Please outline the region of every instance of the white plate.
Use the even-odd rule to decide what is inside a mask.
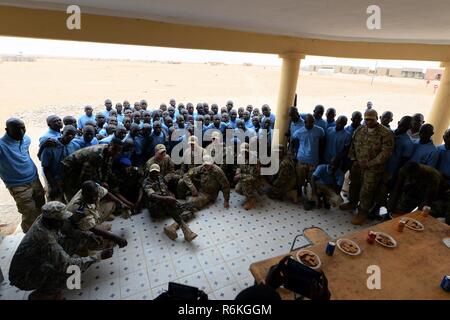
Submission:
[[[377,237],[376,236],[375,241],[381,245],[386,247],[389,248],[393,248],[397,246],[397,242],[396,241],[393,237],[388,234],[381,232],[376,232],[377,235],[382,235],[387,237],[391,239],[390,240],[395,244],[391,246],[389,246],[379,241]]]
[[[423,231],[424,229],[424,228],[423,224],[416,220],[411,218],[405,218],[403,219],[405,222],[405,226],[410,229],[416,231]],[[415,222],[419,225],[420,228],[418,229],[416,229],[408,225],[407,222],[409,220]]]
[[[449,248],[450,248],[450,237],[446,237],[448,238],[444,238],[443,241],[445,245]]]
[[[313,269],[319,269],[321,266],[321,261],[319,256],[315,253],[309,250],[304,249],[300,249],[302,250],[297,251],[296,256],[297,261],[298,261],[306,266],[307,266]],[[316,256],[316,257],[318,261],[318,265],[314,267],[308,265],[302,262],[302,261],[299,256],[301,252],[303,252]]]
[[[361,250],[358,244],[351,240],[342,238],[340,239],[338,239],[336,243],[337,247],[343,252],[349,255],[351,255],[355,256],[360,254],[361,252]],[[344,241],[349,242],[353,244],[354,246],[358,248],[358,251],[355,253],[350,253],[344,250],[341,246],[341,243]]]

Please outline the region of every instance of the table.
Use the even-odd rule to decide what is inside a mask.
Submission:
[[[429,300],[450,299],[450,294],[440,288],[440,284],[443,277],[450,274],[450,248],[446,247],[442,240],[446,237],[450,237],[450,227],[430,216],[426,217],[422,216],[420,212],[413,212],[343,237],[354,241],[360,246],[362,253],[357,256],[351,256],[341,252],[337,247],[332,257],[325,255],[326,241],[307,248],[319,255],[322,263],[322,269],[327,277],[331,294],[331,299],[361,299],[365,300],[388,299],[398,300],[423,299]],[[267,272],[271,266],[277,264],[284,255],[251,264],[250,270],[257,283],[265,279]],[[397,242],[397,248],[386,248],[376,243],[371,245],[367,243],[366,239],[369,230],[384,232],[392,236]],[[367,280],[371,274],[367,274],[367,267],[375,264],[381,268],[381,289],[368,289]],[[416,231],[405,228],[403,232],[398,232],[396,228],[399,221],[403,217],[411,217],[421,222],[426,228],[422,231]],[[280,287],[279,292],[283,299],[294,299],[293,293]]]

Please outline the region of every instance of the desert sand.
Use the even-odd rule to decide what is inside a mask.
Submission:
[[[172,96],[178,102],[191,102],[195,104],[199,102],[218,103],[220,108],[231,98],[237,107],[250,104],[259,107],[266,102],[275,110],[281,68],[272,66],[253,66],[210,64],[200,64],[105,60],[59,59],[38,59],[33,62],[0,62],[0,121],[3,125],[5,120],[12,116],[20,117],[26,122],[27,133],[32,139],[31,153],[38,168],[41,168],[36,157],[38,139],[46,130],[45,117],[50,114],[78,116],[83,113],[83,105],[88,104],[94,105],[94,112],[102,110],[103,101],[107,98],[112,99],[113,103],[128,100],[131,104],[145,98],[151,108],[157,108],[161,102],[167,103]],[[298,104],[301,112],[311,112],[316,104],[337,108],[338,115],[343,114],[349,116],[353,110],[364,111],[367,100],[372,101],[376,110],[380,113],[390,109],[394,114],[394,124],[403,115],[421,112],[426,116],[431,108],[433,97],[433,83],[427,86],[424,80],[382,77],[375,77],[371,85],[372,77],[365,75],[318,75],[312,72],[302,71],[299,78],[297,91],[299,95]],[[1,234],[7,234],[14,231],[20,219],[13,200],[5,186],[0,184],[0,225],[8,224],[0,229]]]

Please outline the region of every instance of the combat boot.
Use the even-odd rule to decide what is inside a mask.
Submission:
[[[353,210],[357,208],[357,205],[351,202],[348,202],[341,204],[339,207],[340,210],[347,211]]]
[[[192,231],[188,226],[187,224],[182,224],[181,227],[181,229],[184,235],[184,237],[187,242],[191,242],[193,240],[197,237],[197,234]]]
[[[288,192],[287,191],[286,197],[287,199],[292,201],[294,203],[298,203],[298,195],[297,190],[292,190]]]
[[[367,213],[359,211],[358,211],[357,215],[355,215],[352,219],[351,223],[354,225],[361,225],[365,222],[367,215]]]
[[[250,210],[254,208],[254,198],[248,198],[246,202],[245,202],[243,206],[245,210]]]
[[[171,225],[166,227],[164,227],[164,233],[172,240],[173,240],[177,239],[178,235],[177,236],[177,231],[179,227],[178,222],[177,224],[176,222]]]

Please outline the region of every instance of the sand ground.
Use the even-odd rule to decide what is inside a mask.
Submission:
[[[26,121],[27,133],[32,139],[31,153],[38,167],[39,163],[36,158],[38,137],[46,130],[45,117],[50,114],[79,116],[83,111],[83,106],[88,103],[94,106],[95,111],[101,110],[104,99],[109,98],[114,102],[128,100],[131,104],[145,97],[151,107],[158,107],[161,102],[167,103],[172,96],[177,102],[192,103],[202,102],[215,103],[222,107],[228,99],[232,99],[237,107],[251,104],[259,107],[266,102],[275,109],[281,68],[270,66],[214,65],[206,64],[179,64],[155,62],[61,59],[39,59],[34,62],[0,62],[0,123],[4,123],[8,117],[17,116]],[[297,91],[299,95],[298,106],[302,112],[310,112],[316,104],[337,108],[337,113],[349,116],[353,110],[363,111],[367,101],[373,101],[376,110],[380,112],[388,110],[394,112],[394,123],[403,115],[420,112],[427,116],[433,100],[433,83],[427,86],[424,80],[382,77],[375,77],[371,85],[372,77],[365,75],[320,75],[310,72],[302,71],[298,83]],[[15,204],[7,189],[1,184],[0,189],[0,225],[7,224],[0,229],[0,233],[7,234],[13,232],[21,218],[16,212]]]

